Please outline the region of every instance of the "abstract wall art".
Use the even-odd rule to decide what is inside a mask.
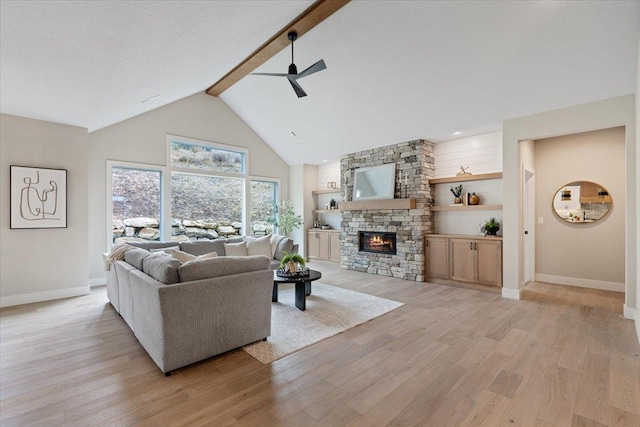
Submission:
[[[67,228],[67,170],[61,169],[37,168],[11,165],[10,170],[10,186],[11,190],[10,217],[10,229],[59,228]]]

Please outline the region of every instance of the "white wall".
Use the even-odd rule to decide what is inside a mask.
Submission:
[[[519,141],[545,138],[619,126],[625,126],[625,165],[626,173],[625,186],[627,204],[625,210],[626,236],[636,236],[636,209],[638,186],[636,175],[636,120],[634,94],[605,100],[505,121],[503,125],[503,174],[504,196],[503,283],[503,296],[511,298],[520,298],[520,289],[524,284],[524,267],[521,257],[524,242],[521,191],[522,185]],[[625,243],[625,274],[626,308],[636,308],[636,239],[628,239]]]
[[[455,176],[460,170],[460,166],[469,167],[466,171],[476,175],[486,173],[498,172],[502,171],[502,132],[491,133],[442,142],[434,144],[434,177],[438,178]],[[434,232],[441,234],[481,234],[479,225],[485,223],[490,217],[494,217],[502,224],[502,210],[483,210],[481,211],[443,211],[434,213]],[[480,204],[486,205],[501,204],[503,195],[502,180],[484,180],[476,181],[462,182],[463,192],[476,193],[480,198]],[[452,204],[454,197],[449,188],[460,184],[436,184],[433,197],[435,206]]]
[[[87,129],[2,114],[0,121],[0,307],[80,295],[89,293],[87,242]],[[10,165],[67,169],[67,229],[9,229],[10,194],[9,181]]]
[[[113,160],[160,165],[164,165],[166,161],[166,135],[170,134],[245,148],[249,149],[249,174],[255,176],[277,178],[281,180],[280,197],[287,200],[289,192],[289,176],[288,165],[220,99],[200,93],[89,134],[89,247],[91,284],[98,284],[104,281],[104,275],[101,254],[107,249],[106,226],[106,160]]]
[[[540,281],[624,292],[625,268],[625,164],[624,127],[612,128],[539,140],[535,141],[536,177],[536,218],[543,218],[543,224],[536,224],[536,280]],[[607,189],[613,201],[612,207],[606,217],[592,224],[571,224],[557,217],[553,211],[551,201],[561,186],[574,181],[589,181],[597,183]]]
[[[339,188],[341,184],[341,178],[340,163],[338,162],[317,165],[317,179],[316,186],[311,190],[324,190],[328,189],[327,184],[329,182],[335,182],[337,187]],[[328,225],[337,230],[341,230],[341,223],[342,217],[339,212],[333,212],[331,213],[318,215],[321,225]],[[324,209],[331,199],[335,199],[338,203],[343,200],[340,194],[336,193],[337,194],[320,194],[316,196],[316,205],[318,209]]]
[[[636,270],[636,278],[635,282],[636,300],[635,308],[631,316],[635,318],[636,332],[640,343],[640,270],[640,243],[640,196],[636,201]],[[638,117],[640,114],[640,37],[639,35],[636,74],[635,110],[636,128],[636,144],[640,143],[640,125]],[[640,187],[640,184],[637,183],[640,173],[640,148],[636,148],[636,185]],[[637,188],[635,188],[636,194],[640,192],[640,188]]]

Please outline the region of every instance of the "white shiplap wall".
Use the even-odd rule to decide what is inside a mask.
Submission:
[[[463,138],[435,144],[434,151],[434,156],[435,178],[449,177],[454,176],[460,171],[460,166],[469,166],[468,172],[475,174],[498,172],[502,172],[502,132],[493,132],[491,133]]]
[[[461,166],[470,167],[466,170],[475,175],[502,171],[502,131],[444,142],[435,144],[434,153],[435,177],[440,178],[456,176]],[[502,226],[502,210],[482,210],[480,211],[453,211],[435,212],[434,231],[441,234],[480,234],[479,225],[492,217],[496,217]],[[480,198],[480,204],[487,205],[502,204],[502,180],[462,181],[463,192],[476,193]],[[460,184],[439,184],[435,186],[434,205],[448,205],[452,203],[454,197],[449,188]]]

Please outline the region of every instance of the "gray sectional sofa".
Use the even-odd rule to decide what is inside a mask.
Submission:
[[[226,256],[224,243],[240,243],[242,238],[209,241],[173,242],[153,242],[131,243],[137,247],[124,252],[124,259],[113,262],[107,272],[107,296],[112,305],[125,321],[154,362],[167,375],[173,370],[268,337],[271,330],[271,300],[273,285],[273,267],[279,264],[279,260],[262,255],[238,256]],[[185,264],[158,250],[177,246],[181,251],[198,256],[217,251],[218,257],[190,261]],[[298,249],[290,239],[281,239],[276,247],[275,256]]]

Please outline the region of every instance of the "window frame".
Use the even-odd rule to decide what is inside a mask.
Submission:
[[[168,213],[165,205],[165,200],[170,200],[170,195],[166,193],[168,183],[166,179],[169,171],[167,167],[159,165],[140,163],[111,160],[107,160],[106,175],[107,190],[106,193],[106,210],[107,222],[106,226],[107,246],[107,251],[110,251],[113,245],[113,168],[131,169],[145,171],[160,172],[160,239],[165,240],[168,232],[169,237],[171,232],[169,223],[169,229],[167,230],[165,218],[171,217],[170,204],[168,208]],[[170,194],[170,187],[168,189]]]
[[[257,181],[275,183],[276,185],[275,203],[278,204],[280,203],[281,189],[281,178],[272,178],[268,177],[251,175],[248,181],[248,203],[246,217],[247,215],[247,230],[251,230],[251,208],[250,204],[251,194],[251,181]],[[275,234],[278,228],[274,225],[273,232]],[[277,212],[276,214],[276,221],[277,219]]]

